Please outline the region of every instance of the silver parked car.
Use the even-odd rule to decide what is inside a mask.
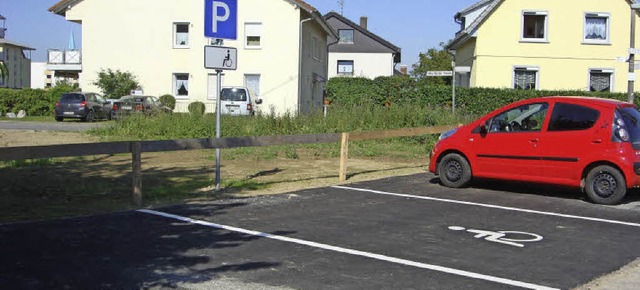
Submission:
[[[245,87],[223,87],[220,94],[221,96],[221,114],[234,115],[248,115],[250,116],[255,114],[255,105],[263,103],[261,99],[253,100],[249,90]]]

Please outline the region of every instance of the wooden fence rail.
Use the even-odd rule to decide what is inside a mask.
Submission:
[[[272,136],[190,139],[147,141],[132,141],[52,145],[13,147],[0,148],[0,161],[48,158],[59,157],[70,157],[94,155],[104,155],[128,153],[132,153],[132,166],[133,174],[132,187],[133,202],[139,206],[142,202],[142,186],[141,153],[146,152],[157,152],[191,150],[214,149],[218,148],[223,149],[246,147],[256,147],[282,145],[330,143],[341,142],[340,181],[346,180],[347,171],[348,145],[349,141],[356,141],[382,139],[397,137],[405,137],[434,134],[438,134],[457,126],[437,126],[433,127],[410,128],[350,133]]]

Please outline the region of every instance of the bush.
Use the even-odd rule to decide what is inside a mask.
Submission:
[[[204,115],[205,109],[205,105],[203,102],[197,101],[189,104],[188,109],[191,115],[201,116]]]
[[[327,98],[331,100],[333,105],[346,106],[372,104],[381,106],[388,102],[392,105],[413,105],[419,107],[451,107],[453,102],[451,86],[430,85],[425,79],[413,79],[406,77],[380,77],[373,80],[362,78],[354,78],[336,77],[329,80],[327,84]],[[521,100],[544,96],[580,96],[599,97],[626,101],[628,96],[624,93],[594,92],[575,90],[556,90],[552,91],[485,88],[456,88],[456,108],[460,108],[469,113],[481,115],[485,114],[504,105]],[[635,101],[636,105],[640,105],[640,97],[636,97]]]
[[[166,106],[172,109],[172,110],[175,109],[176,100],[175,97],[169,94],[164,94],[166,95],[162,95],[159,99],[160,102]]]
[[[100,88],[103,94],[106,98],[118,99],[123,96],[129,95],[132,90],[140,88],[138,81],[136,76],[129,72],[123,72],[119,70],[106,69],[101,69],[98,73],[98,79],[92,83],[94,85]]]
[[[55,104],[63,93],[70,92],[78,90],[77,86],[62,83],[52,88],[46,90],[40,89],[22,89],[18,90],[14,89],[0,89],[0,112],[4,115],[9,112],[16,113],[20,110],[24,110],[28,116],[53,116],[53,112]]]

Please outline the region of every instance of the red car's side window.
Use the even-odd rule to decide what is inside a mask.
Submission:
[[[554,107],[549,125],[548,131],[573,131],[586,130],[592,128],[600,116],[600,112],[598,110],[580,105],[563,103],[556,103]]]
[[[549,106],[547,103],[535,103],[521,106],[508,110],[496,116],[488,121],[487,126],[490,132],[512,132],[535,131],[540,131],[548,110]]]

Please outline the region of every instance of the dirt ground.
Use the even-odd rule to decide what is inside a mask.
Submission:
[[[215,150],[203,150],[151,153],[143,153],[143,197],[145,206],[155,206],[174,203],[188,203],[205,201],[212,198],[237,197],[284,193],[299,190],[340,184],[338,178],[339,158],[323,158],[318,152],[296,147],[296,159],[283,153],[274,158],[248,157],[235,157],[227,155],[222,150],[221,173],[222,191],[214,193],[215,167]],[[92,156],[80,158],[69,158],[64,161],[42,167],[6,168],[0,170],[0,182],[6,185],[0,191],[0,222],[7,222],[91,214],[131,208],[131,156],[126,154],[111,156]],[[387,158],[349,158],[347,183],[426,172],[427,156],[418,159],[402,160]],[[79,133],[43,131],[0,130],[0,147],[31,146],[99,142],[98,138]]]

